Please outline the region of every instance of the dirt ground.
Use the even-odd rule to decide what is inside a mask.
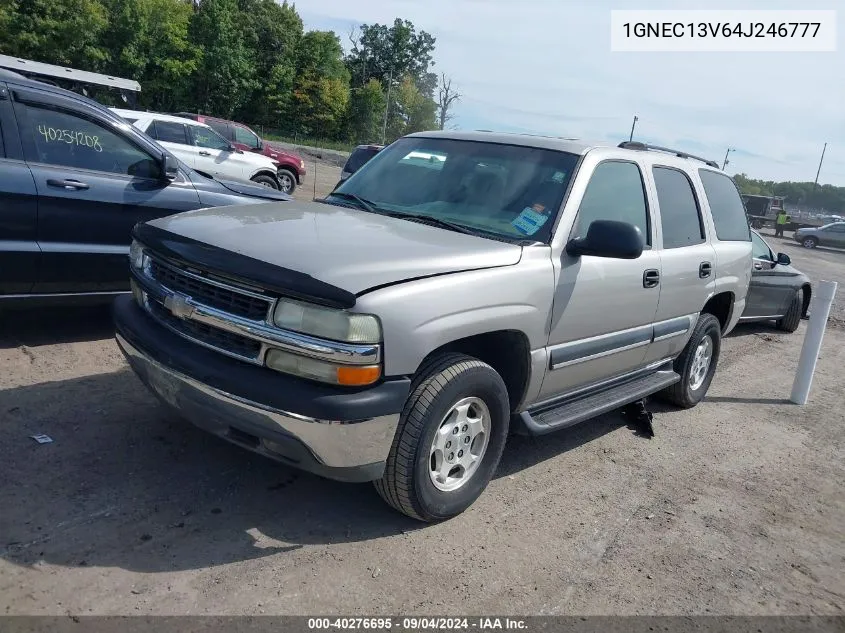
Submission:
[[[512,438],[491,487],[468,512],[449,522],[427,527],[387,509],[370,485],[339,484],[290,470],[198,431],[163,409],[130,372],[115,345],[107,309],[86,309],[10,314],[0,325],[0,614],[468,614],[842,614],[845,607],[845,408],[843,404],[845,353],[845,251],[805,251],[788,241],[771,240],[813,278],[839,280],[840,290],[807,407],[786,403],[807,322],[792,336],[764,326],[741,327],[725,341],[718,371],[705,403],[684,413],[655,406],[655,438],[640,438],[617,412],[542,439]],[[337,175],[325,168],[317,177],[320,188],[331,188]],[[30,435],[48,434],[54,442],[38,445]],[[308,197],[309,180],[296,197]]]

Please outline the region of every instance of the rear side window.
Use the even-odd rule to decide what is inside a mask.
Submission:
[[[721,241],[751,241],[751,236],[747,218],[738,189],[732,180],[726,175],[708,170],[700,169],[699,173],[715,225],[717,238]]]
[[[689,178],[680,170],[662,167],[654,167],[653,172],[658,198],[663,236],[663,248],[668,249],[690,246],[703,243],[705,238],[698,204]]]
[[[367,148],[360,148],[354,150],[350,156],[343,170],[349,173],[354,173],[370,160],[374,156],[378,153],[379,150]]]
[[[180,123],[157,120],[155,120],[151,126],[154,132],[153,138],[161,141],[182,144],[189,144],[186,133],[186,126]]]
[[[609,220],[627,222],[639,228],[645,245],[651,245],[648,212],[641,171],[635,163],[619,161],[608,161],[600,164],[595,168],[581,202],[572,237],[584,237],[591,223],[597,220]]]

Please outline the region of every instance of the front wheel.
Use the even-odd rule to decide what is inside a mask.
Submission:
[[[296,187],[296,177],[292,172],[286,169],[280,169],[278,172],[278,177],[281,191],[287,194],[292,194]]]
[[[810,236],[802,239],[802,246],[809,249],[815,248],[818,244],[818,239],[814,237]]]
[[[278,190],[279,186],[276,180],[272,176],[266,175],[258,175],[251,179],[255,183],[273,189]]]
[[[379,495],[395,509],[413,518],[428,522],[440,521],[456,516],[472,505],[488,485],[500,460],[508,432],[509,418],[509,400],[507,390],[501,377],[492,367],[472,357],[451,353],[432,358],[420,369],[404,408],[387,462],[383,478],[374,483]]]
[[[703,399],[709,387],[715,372],[720,352],[721,340],[721,326],[716,317],[708,313],[701,313],[690,339],[681,354],[674,362],[674,370],[682,377],[679,382],[662,391],[660,395],[671,403],[683,408],[691,408]]]

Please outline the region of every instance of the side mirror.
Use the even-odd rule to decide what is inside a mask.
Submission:
[[[566,252],[571,256],[577,257],[585,255],[608,258],[625,259],[636,259],[640,257],[644,249],[644,241],[640,229],[630,223],[606,220],[596,220],[590,224],[585,237],[572,239],[566,246]]]
[[[162,179],[168,181],[173,181],[177,177],[178,171],[178,161],[173,157],[167,154],[162,154],[161,167]]]
[[[787,266],[791,264],[791,258],[787,254],[783,253],[778,253],[777,258],[777,263],[781,265]]]
[[[233,145],[229,145],[229,147],[227,149],[228,152],[239,153],[241,153],[242,155],[243,152]]]

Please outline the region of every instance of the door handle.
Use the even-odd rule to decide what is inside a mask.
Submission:
[[[200,156],[209,156],[211,155],[210,152],[202,150],[198,152]]]
[[[77,180],[71,179],[60,180],[58,179],[49,179],[46,181],[48,186],[62,188],[68,190],[81,190],[90,189],[88,184]]]
[[[699,267],[699,278],[706,278],[710,276],[712,272],[712,264],[709,262],[702,262]]]
[[[659,283],[660,274],[658,270],[654,269],[650,269],[643,272],[643,288],[651,288],[656,287]]]

